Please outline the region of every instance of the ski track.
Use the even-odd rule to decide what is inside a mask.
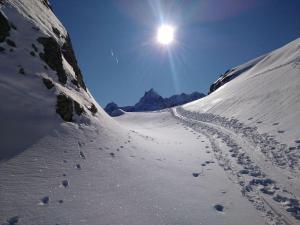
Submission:
[[[188,111],[180,107],[171,109],[171,114],[185,125],[202,134],[208,138],[210,142],[216,158],[221,166],[227,173],[230,180],[240,185],[242,194],[252,203],[257,210],[261,211],[266,218],[268,224],[297,224],[300,219],[299,201],[295,194],[299,194],[299,187],[288,178],[294,175],[294,180],[298,179],[296,171],[299,167],[297,157],[291,157],[297,154],[287,150],[287,146],[279,143],[271,136],[267,134],[259,134],[256,128],[250,127],[246,127],[236,119],[230,119],[207,113],[201,113]],[[286,170],[287,167],[289,176],[283,173],[287,173]],[[278,173],[282,175],[278,177]]]

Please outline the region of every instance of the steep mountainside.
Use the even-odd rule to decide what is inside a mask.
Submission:
[[[2,138],[2,151],[7,151],[7,154],[1,154],[0,159],[13,155],[19,151],[18,149],[26,146],[64,121],[82,124],[90,124],[94,120],[100,120],[106,117],[106,115],[93,98],[89,92],[84,82],[82,74],[77,62],[69,35],[63,26],[53,13],[48,1],[42,0],[17,0],[13,1],[1,1],[0,8],[0,62],[1,66],[0,75],[0,83],[1,87],[0,92],[3,107],[0,108],[0,121],[5,130],[1,129],[0,134]],[[17,150],[14,141],[20,143]]]
[[[129,112],[137,112],[154,111],[172,107],[184,104],[201,98],[205,96],[204,94],[196,92],[190,93],[192,94],[187,94],[183,93],[179,95],[174,95],[168,98],[164,98],[152,89],[148,90],[150,91],[145,92],[144,96],[133,106],[128,106],[120,107],[115,103],[114,102],[108,103],[104,110],[110,115],[113,116],[118,116],[123,114],[122,111]]]

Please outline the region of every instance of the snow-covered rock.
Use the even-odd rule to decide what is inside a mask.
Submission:
[[[95,120],[108,121],[107,116],[88,91],[84,82],[82,73],[77,62],[69,34],[54,14],[48,1],[44,0],[16,0],[12,1],[1,1],[0,8],[0,94],[1,97],[0,120],[1,125],[7,129],[0,129],[0,134],[2,138],[0,159],[14,154],[34,140],[65,121],[80,124],[92,124]]]
[[[157,93],[154,89],[150,89],[150,90],[145,92],[144,96],[133,106],[128,106],[120,107],[115,103],[114,102],[108,103],[104,109],[109,115],[113,116],[112,112],[118,109],[122,109],[122,111],[129,112],[137,112],[154,111],[181,105],[192,101],[197,100],[205,96],[204,94],[196,92],[190,93],[192,94],[187,94],[183,93],[179,95],[174,95],[168,98],[164,98]],[[114,113],[114,116],[119,114],[118,113]]]

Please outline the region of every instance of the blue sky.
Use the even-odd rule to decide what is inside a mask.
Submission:
[[[112,100],[120,105],[132,105],[143,95],[146,90],[153,88],[164,97],[183,92],[189,93],[195,91],[207,93],[210,85],[222,73],[231,68],[279,47],[295,39],[300,37],[300,0],[164,0],[51,0],[52,5],[56,14],[70,33],[78,60],[88,87],[94,96],[103,107]],[[176,41],[167,47],[163,47],[156,42],[155,37],[157,28],[162,22],[173,24],[176,28],[175,37]]]

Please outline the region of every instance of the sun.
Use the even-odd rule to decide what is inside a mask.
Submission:
[[[158,43],[162,44],[163,45],[167,45],[171,44],[174,40],[174,35],[175,31],[174,27],[170,25],[164,24],[159,27],[157,31],[157,39]]]

